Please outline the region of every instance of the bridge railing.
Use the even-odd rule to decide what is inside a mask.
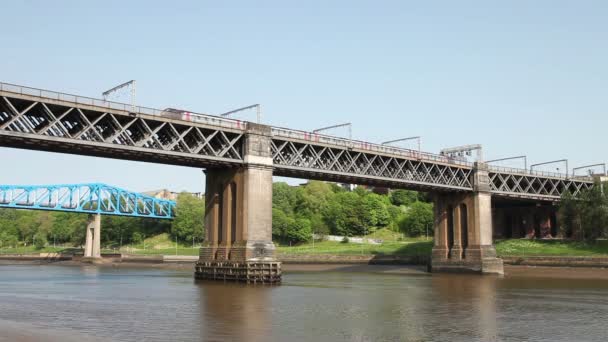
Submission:
[[[343,138],[327,135],[279,127],[272,127],[272,135],[276,137],[282,137],[327,144],[339,146],[349,149],[355,148],[374,152],[391,154],[405,157],[444,163],[453,164],[469,167],[473,167],[473,163],[465,161],[458,160],[440,155],[409,149],[366,142],[362,141]]]
[[[27,95],[40,97],[79,104],[88,105],[117,110],[126,111],[132,113],[149,115],[162,117],[168,115],[167,111],[148,107],[136,106],[129,104],[82,96],[58,92],[7,83],[0,82],[0,91],[4,91],[23,95]],[[239,120],[231,119],[205,114],[188,112],[187,119],[183,120],[199,123],[222,127],[242,130],[246,128],[246,122]],[[170,113],[173,117],[176,113]]]
[[[593,180],[593,178],[588,176],[581,176],[569,175],[561,173],[544,171],[537,171],[518,168],[506,167],[501,166],[489,165],[489,170],[495,172],[501,173],[520,174],[535,176],[557,178],[566,179],[570,178],[578,180],[589,181]]]

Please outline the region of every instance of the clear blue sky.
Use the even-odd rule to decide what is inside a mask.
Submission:
[[[443,147],[481,142],[487,159],[526,154],[530,162],[568,158],[571,166],[608,161],[607,137],[608,127],[608,2],[602,1],[162,1],[3,1],[0,5],[2,16],[0,67],[0,81],[98,97],[103,90],[129,79],[137,79],[137,104],[158,108],[175,107],[212,114],[254,103],[262,103],[264,123],[308,130],[345,121],[353,122],[353,138],[376,142],[414,135],[423,135],[423,150],[437,152]],[[205,177],[197,169],[0,148],[0,184],[102,181],[135,190],[162,188],[202,191]]]

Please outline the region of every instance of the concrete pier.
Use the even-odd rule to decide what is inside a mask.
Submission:
[[[276,283],[281,281],[281,264],[275,257],[275,246],[272,240],[272,161],[270,149],[270,127],[248,123],[248,130],[244,141],[245,165],[238,168],[206,169],[206,207],[205,216],[206,238],[196,267],[195,276],[200,279],[240,281],[251,283]]]
[[[477,162],[471,179],[474,186],[474,192],[468,193],[436,194],[434,201],[435,218],[434,223],[434,244],[431,260],[431,272],[476,272],[484,274],[503,274],[503,264],[502,259],[497,258],[492,239],[492,211],[487,166]]]
[[[89,215],[89,221],[87,225],[86,232],[86,239],[84,257],[89,258],[101,258],[100,238],[101,220],[101,215],[99,214]]]

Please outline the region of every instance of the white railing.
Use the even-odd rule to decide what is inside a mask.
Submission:
[[[34,96],[74,103],[124,111],[137,114],[142,114],[156,116],[166,116],[170,117],[176,115],[163,110],[110,101],[88,97],[40,89],[0,82],[0,91],[10,92],[17,94]],[[246,130],[246,122],[239,120],[224,118],[207,114],[193,113],[189,112],[186,114],[182,114],[182,120],[211,125],[220,127],[243,130]]]

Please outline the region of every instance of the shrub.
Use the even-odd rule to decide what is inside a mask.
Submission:
[[[41,249],[45,247],[47,243],[47,241],[46,234],[42,233],[43,232],[38,232],[34,237],[33,243],[36,249]]]

